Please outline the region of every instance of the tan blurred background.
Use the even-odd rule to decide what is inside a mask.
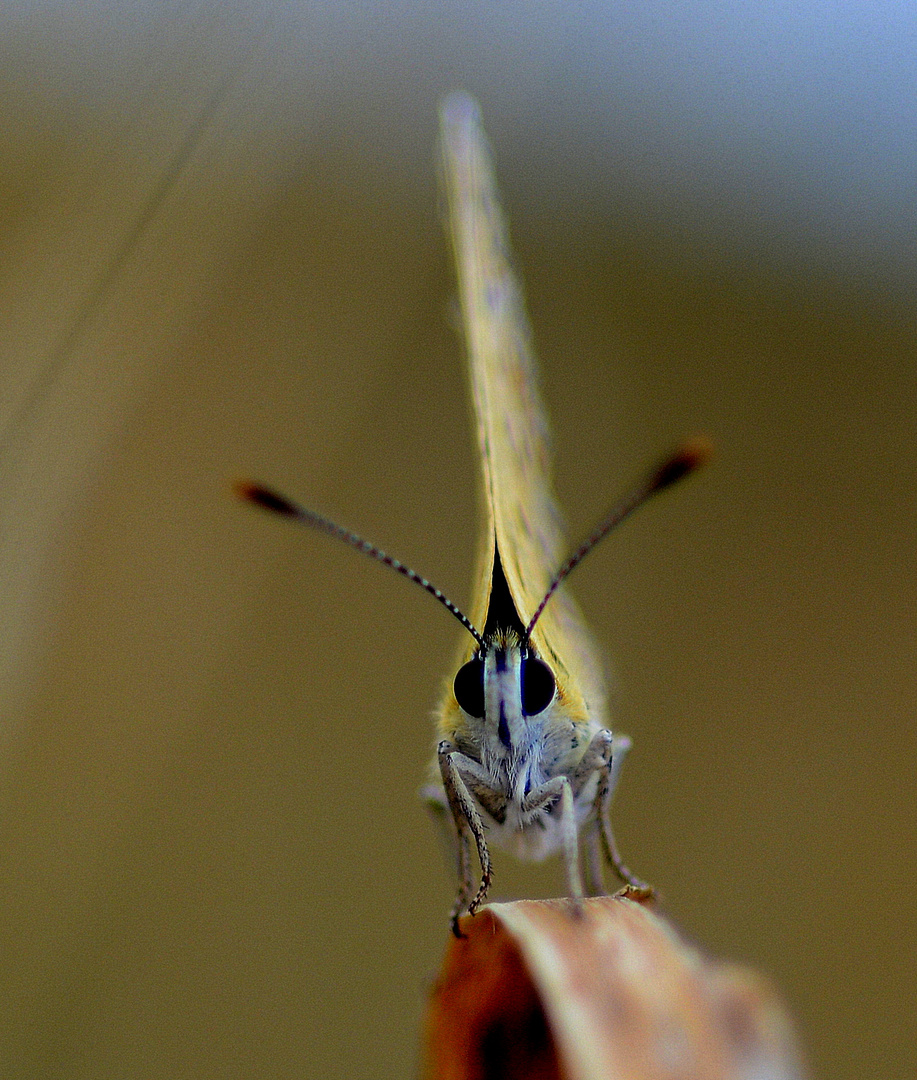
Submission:
[[[480,94],[523,272],[556,436],[559,486],[575,536],[656,456],[685,434],[709,431],[720,450],[714,467],[643,512],[579,569],[573,585],[615,668],[617,725],[635,738],[616,809],[618,835],[630,864],[662,889],[671,915],[703,947],[769,973],[793,1005],[818,1078],[904,1080],[917,1074],[915,900],[915,316],[913,84],[894,79],[905,31],[878,8],[835,7],[832,18],[772,13],[745,30],[698,4],[625,13],[595,6],[444,6],[10,5],[2,35],[0,587],[3,591],[0,1071],[5,1079],[413,1076],[423,998],[445,942],[454,881],[416,795],[433,744],[429,716],[455,647],[457,627],[428,597],[350,551],[233,503],[227,487],[240,474],[266,480],[378,541],[464,603],[470,595],[475,467],[435,176],[436,100],[457,85]],[[497,856],[495,896],[551,895],[560,868],[520,868]]]

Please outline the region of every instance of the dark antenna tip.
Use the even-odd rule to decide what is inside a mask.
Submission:
[[[708,462],[713,454],[713,443],[707,436],[698,436],[683,443],[653,472],[610,512],[557,572],[526,628],[523,640],[528,640],[546,605],[559,586],[588,553],[611,531],[651,497],[685,477]]]
[[[233,483],[233,492],[237,498],[284,517],[291,518],[302,524],[335,537],[355,549],[387,566],[421,587],[441,603],[470,633],[481,648],[486,648],[483,637],[461,610],[437,588],[425,578],[362,537],[319,514],[295,503],[269,488],[248,480],[241,480]]]
[[[662,490],[709,463],[714,453],[713,441],[704,435],[700,435],[687,441],[679,447],[674,452],[660,467],[649,486],[648,495]]]
[[[283,516],[292,517],[299,517],[297,508],[289,501],[282,496],[267,488],[248,480],[243,480],[233,483],[233,492],[237,498],[254,504],[266,510]]]

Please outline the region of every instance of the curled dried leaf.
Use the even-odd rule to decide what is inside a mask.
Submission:
[[[763,979],[739,967],[706,958],[649,907],[619,896],[587,899],[580,917],[571,901],[526,901],[492,905],[460,924],[466,938],[450,942],[427,1017],[425,1073],[427,1080],[549,1080],[799,1080],[804,1075],[789,1018],[775,993]]]

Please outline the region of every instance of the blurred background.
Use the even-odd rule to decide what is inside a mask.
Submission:
[[[373,538],[466,605],[471,594],[476,472],[434,147],[438,99],[461,86],[480,98],[528,298],[556,440],[558,488],[576,539],[657,456],[685,435],[707,431],[719,447],[715,465],[644,510],[577,571],[572,583],[614,671],[615,725],[635,738],[616,806],[617,835],[629,864],[661,889],[671,917],[707,951],[763,970],[781,987],[798,1021],[816,1078],[905,1080],[916,1075],[915,589],[917,182],[917,11],[905,3],[516,3],[6,3],[0,36],[0,351],[0,692],[1,1072],[9,1079],[413,1076],[423,1001],[445,943],[454,877],[416,795],[434,744],[430,719],[460,631],[426,595],[349,550],[233,502],[230,481],[253,475]],[[498,853],[494,898],[554,894],[561,867],[517,867]]]

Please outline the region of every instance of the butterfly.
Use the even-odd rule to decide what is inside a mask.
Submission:
[[[586,554],[639,505],[707,461],[710,445],[702,438],[679,447],[604,518],[573,553],[567,556],[560,512],[552,489],[549,432],[541,399],[520,286],[514,274],[491,161],[476,101],[459,93],[446,99],[440,111],[442,159],[480,452],[483,509],[478,558],[478,583],[469,617],[428,580],[355,533],[261,485],[247,481],[236,486],[242,499],[330,534],[387,565],[431,593],[465,628],[462,650],[437,712],[437,744],[432,782],[424,791],[428,802],[450,832],[457,858],[459,885],[450,917],[452,931],[460,937],[459,915],[478,911],[492,881],[491,843],[534,861],[559,851],[565,867],[567,894],[579,903],[584,895],[603,894],[603,857],[632,894],[646,897],[653,891],[627,868],[619,855],[609,819],[611,801],[630,739],[609,729],[602,670],[592,638],[563,583]],[[479,871],[472,869],[471,847],[475,848]]]

